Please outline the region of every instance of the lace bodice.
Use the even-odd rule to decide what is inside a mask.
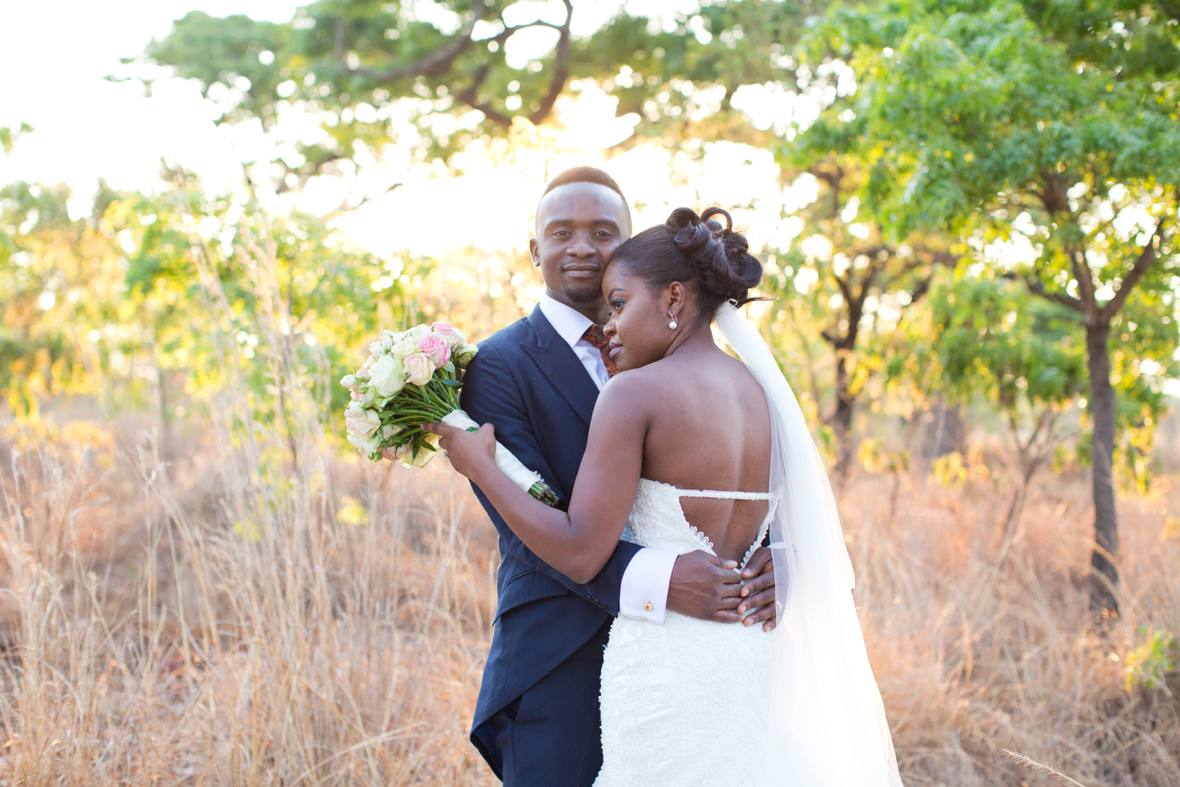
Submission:
[[[671,550],[681,554],[696,550],[703,550],[716,555],[713,542],[702,532],[686,520],[680,499],[687,497],[702,497],[728,499],[769,501],[768,510],[755,538],[746,551],[740,563],[743,568],[765,536],[776,507],[776,499],[768,493],[684,489],[651,479],[641,478],[632,512],[622,534],[623,539],[645,546]]]
[[[601,673],[600,706],[604,764],[594,787],[632,787],[637,784],[676,787],[708,787],[719,784],[741,784],[753,787],[782,787],[762,759],[783,745],[769,736],[771,650],[772,639],[758,627],[696,619],[670,611],[662,624],[618,616],[613,623]],[[778,503],[770,494],[684,489],[649,479],[640,479],[635,502],[623,537],[638,544],[683,553],[700,549],[716,555],[712,542],[687,520],[680,502],[685,496],[769,501],[768,512],[742,561],[743,567],[763,539]]]

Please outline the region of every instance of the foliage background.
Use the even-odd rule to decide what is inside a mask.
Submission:
[[[532,207],[546,180],[570,164],[601,164],[620,180],[642,227],[679,205],[730,207],[767,263],[766,301],[752,307],[811,418],[831,467],[858,576],[857,600],[907,784],[1167,784],[1180,767],[1177,564],[1180,530],[1177,328],[1180,15],[1170,4],[1117,2],[643,3],[319,1],[250,18],[216,6],[166,8],[153,40],[129,39],[100,60],[122,141],[107,144],[72,117],[64,131],[31,74],[0,121],[0,460],[0,565],[8,592],[0,603],[2,770],[10,781],[485,783],[489,777],[464,739],[494,608],[495,539],[467,490],[441,466],[419,472],[362,462],[340,441],[341,377],[376,330],[442,317],[479,338],[530,310],[539,286],[524,250]],[[138,144],[162,158],[134,178],[126,144],[139,124],[168,130]],[[81,64],[61,77],[84,85]]]

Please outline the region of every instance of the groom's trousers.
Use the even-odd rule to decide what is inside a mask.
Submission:
[[[496,744],[502,754],[503,783],[508,787],[590,787],[601,767],[602,759],[600,725],[599,692],[603,655],[610,626],[608,621],[588,643],[491,719]]]

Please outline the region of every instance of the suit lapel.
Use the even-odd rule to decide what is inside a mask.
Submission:
[[[539,369],[549,380],[576,413],[589,425],[598,391],[585,368],[570,347],[558,334],[542,313],[539,307],[535,307],[528,320],[533,329],[535,343],[522,343],[522,348],[533,360]]]

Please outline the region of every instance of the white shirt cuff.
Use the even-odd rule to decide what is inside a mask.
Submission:
[[[674,552],[646,548],[642,548],[631,560],[624,572],[620,588],[620,614],[627,618],[657,623],[665,622],[666,607],[671,575],[677,556]]]

